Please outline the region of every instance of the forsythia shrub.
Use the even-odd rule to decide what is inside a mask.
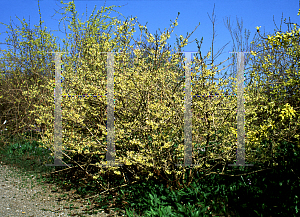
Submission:
[[[216,86],[215,82],[208,81],[216,74],[215,67],[209,70],[203,60],[195,56],[188,65],[179,53],[172,54],[163,48],[177,23],[177,17],[173,25],[171,31],[163,32],[161,36],[154,36],[148,32],[146,26],[139,25],[141,33],[145,31],[147,41],[156,45],[155,49],[151,49],[148,56],[144,58],[145,49],[134,49],[129,44],[134,32],[134,17],[122,22],[113,17],[109,23],[102,21],[96,16],[83,23],[77,20],[74,3],[69,1],[65,11],[72,13],[70,29],[75,32],[68,39],[74,39],[70,49],[69,44],[63,40],[66,46],[61,52],[75,51],[71,56],[64,57],[62,61],[64,68],[62,72],[65,84],[61,94],[80,95],[87,94],[91,97],[72,97],[62,98],[63,150],[64,154],[83,154],[88,156],[101,155],[103,160],[96,163],[99,168],[98,174],[93,174],[94,179],[109,171],[113,171],[117,175],[121,176],[120,167],[112,167],[104,168],[99,165],[105,163],[107,131],[106,127],[107,115],[106,111],[107,103],[106,93],[107,75],[107,52],[114,52],[114,85],[115,107],[114,116],[116,163],[123,164],[133,172],[135,179],[148,178],[163,174],[169,178],[181,178],[186,171],[186,167],[176,167],[175,164],[182,163],[184,155],[184,82],[178,81],[178,72],[174,71],[180,62],[184,63],[183,70],[190,69],[191,65],[195,65],[192,75],[193,90],[191,95],[207,95],[218,92],[221,96],[225,92]],[[236,112],[237,104],[236,97],[202,97],[193,97],[192,104],[192,128],[193,164],[198,164],[197,170],[209,172],[211,168],[217,164],[226,165],[236,159]],[[257,86],[251,85],[245,92],[245,126],[247,135],[246,144],[246,161],[253,162],[258,160],[251,151],[257,148],[262,140],[272,135],[272,130],[278,130],[281,135],[289,133],[287,123],[295,129],[299,115],[288,103],[284,106],[277,106],[278,102],[267,102],[266,94],[256,95]],[[53,92],[55,85],[53,78],[53,82],[29,87],[21,93],[30,100],[43,96],[30,108],[29,113],[34,117],[38,127],[44,125],[46,130],[40,142],[48,148],[53,149],[53,119],[54,115]],[[180,36],[179,50],[188,44],[188,39]],[[225,80],[219,79],[218,86],[225,87],[233,78],[229,78]],[[115,26],[114,39],[111,32],[99,32]],[[200,157],[198,150],[205,148],[206,152],[205,157]],[[39,54],[46,56],[46,51],[39,47]],[[112,9],[112,6],[101,10],[101,14]],[[131,59],[128,53],[133,50],[135,58]],[[261,154],[261,160],[266,160],[268,156]],[[262,118],[261,112],[267,114],[268,118]],[[83,32],[80,36],[81,27],[86,24]],[[273,116],[280,118],[279,123]],[[236,85],[232,91],[237,92]],[[205,58],[210,57],[210,51]],[[164,64],[160,63],[165,60]]]

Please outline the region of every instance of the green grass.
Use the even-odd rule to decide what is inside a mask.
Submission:
[[[102,209],[115,208],[115,210],[126,210],[126,216],[176,216],[180,217],[207,216],[234,216],[299,216],[300,213],[299,194],[295,192],[300,192],[300,180],[299,157],[300,151],[298,147],[290,143],[283,143],[280,147],[280,154],[276,155],[276,160],[280,164],[273,168],[256,173],[240,176],[223,176],[215,174],[203,178],[200,172],[189,186],[180,190],[169,190],[162,178],[160,181],[155,179],[128,184],[123,180],[115,179],[113,175],[100,177],[97,181],[87,179],[84,173],[77,167],[70,170],[60,171],[66,167],[48,167],[44,164],[53,164],[53,159],[50,155],[50,151],[43,148],[39,148],[39,144],[35,141],[31,142],[24,140],[17,139],[10,137],[10,144],[4,147],[2,143],[0,146],[1,162],[20,168],[29,175],[34,175],[40,184],[47,183],[55,183],[57,187],[63,189],[67,192],[71,189],[77,189],[76,193],[83,197],[90,196],[89,200],[91,204],[96,204],[97,209]],[[230,167],[226,168],[226,174],[242,174],[256,170],[265,165],[259,164],[255,164],[255,166],[242,168]],[[117,186],[124,185],[126,186],[105,192],[99,188],[99,183],[103,186]],[[85,157],[73,156],[77,160],[86,161]],[[63,158],[64,162],[72,164],[72,161],[67,158]],[[130,181],[130,174],[124,170],[127,179]],[[91,162],[96,162],[100,159],[94,156]],[[94,169],[90,169],[91,174],[96,171]],[[222,168],[216,168],[215,171],[218,171]],[[96,209],[90,211],[94,213]]]

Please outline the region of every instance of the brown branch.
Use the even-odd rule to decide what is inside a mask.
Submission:
[[[215,174],[219,175],[230,176],[232,177],[239,176],[247,175],[255,173],[262,171],[268,170],[271,169],[275,169],[273,168],[268,168],[260,170],[259,170],[247,173],[234,175],[221,173],[213,172],[211,172],[211,174]]]
[[[90,197],[84,199],[89,199],[99,196],[100,194],[104,194],[105,192],[114,190],[121,187],[127,186],[129,184],[122,184],[124,185],[116,186],[118,187],[108,189],[100,193]],[[132,182],[130,183],[132,184],[137,182],[139,181],[134,181]]]

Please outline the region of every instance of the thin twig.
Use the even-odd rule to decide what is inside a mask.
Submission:
[[[234,175],[221,173],[213,172],[211,172],[211,174],[215,174],[219,175],[230,176],[234,177],[235,176],[240,176],[247,175],[255,173],[266,170],[272,169],[274,168],[267,168],[265,169],[259,170],[247,173]]]
[[[290,170],[296,175],[298,179],[300,179],[296,173],[295,173],[293,169]]]
[[[101,194],[103,194],[108,191],[114,190],[121,187],[127,186],[129,183],[128,184],[124,184],[116,187],[114,188],[108,189],[96,195],[86,198],[84,199],[88,199],[96,197]],[[139,181],[134,181],[132,182],[130,183],[132,184],[137,182]]]

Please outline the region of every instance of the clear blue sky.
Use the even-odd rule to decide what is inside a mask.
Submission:
[[[150,33],[155,34],[156,30],[160,36],[159,27],[162,32],[170,27],[171,22],[170,20],[174,21],[179,11],[178,25],[167,42],[174,48],[176,41],[176,34],[186,36],[187,32],[191,33],[200,21],[200,25],[192,35],[188,42],[192,41],[196,38],[200,41],[203,36],[203,42],[201,50],[204,57],[211,47],[213,32],[211,19],[215,19],[215,26],[214,53],[216,52],[229,42],[215,63],[221,62],[231,56],[228,52],[233,51],[233,40],[228,29],[224,26],[228,17],[233,31],[237,30],[237,19],[244,22],[241,36],[244,41],[244,33],[245,29],[250,31],[248,46],[253,39],[257,26],[261,26],[261,33],[273,34],[276,28],[275,23],[279,29],[281,18],[283,12],[283,19],[291,17],[291,22],[299,23],[300,16],[297,16],[300,1],[296,0],[218,0],[213,1],[203,0],[130,0],[125,1],[111,0],[107,0],[105,6],[118,5],[116,6],[124,5],[122,8],[113,8],[118,11],[125,17],[137,17],[139,22],[143,25],[147,22],[147,27]],[[39,25],[38,0],[12,0],[1,2],[0,15],[0,21],[8,25],[11,18],[13,27],[22,25],[16,17],[17,15],[21,20],[24,18],[28,24],[30,15],[30,28],[33,29],[35,25]],[[53,35],[58,37],[57,43],[60,43],[62,48],[62,39],[66,35],[59,31],[58,22],[62,15],[57,14],[53,17],[55,10],[59,10],[63,6],[60,1],[50,0],[41,0],[40,5],[43,23]],[[89,17],[96,4],[96,11],[101,9],[104,4],[103,0],[96,1],[88,0],[75,0],[76,10],[81,21],[85,21],[86,17],[86,5],[88,10],[87,18]],[[0,24],[0,43],[5,43],[6,33],[6,27]],[[197,51],[197,45],[195,41],[186,46],[183,51]],[[114,12],[109,15],[124,21],[126,19]],[[138,40],[140,32],[137,24],[134,38]],[[287,31],[287,25],[282,22],[282,32]],[[6,44],[0,44],[0,49],[7,49]],[[63,22],[59,27],[63,32]],[[214,18],[212,14],[215,3]],[[237,46],[236,38],[234,40],[235,46]],[[70,29],[66,31],[70,34]],[[65,22],[66,26],[70,23]],[[274,15],[275,25],[273,20]],[[228,62],[225,65],[232,63]],[[65,3],[70,1],[64,1]]]

